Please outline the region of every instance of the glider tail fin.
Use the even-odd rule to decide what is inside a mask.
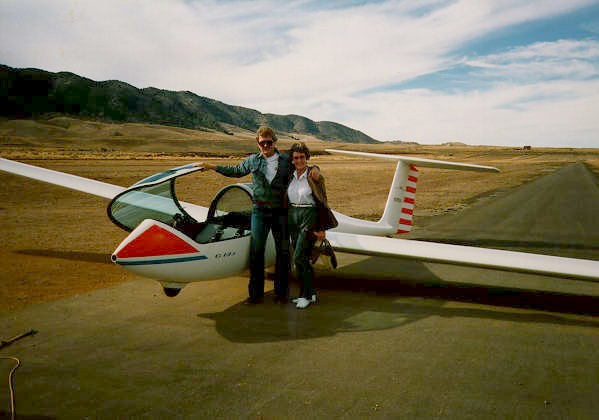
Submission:
[[[411,232],[414,212],[416,190],[419,174],[417,167],[431,167],[443,169],[454,169],[483,172],[500,172],[497,168],[489,166],[452,162],[395,155],[390,155],[330,149],[325,150],[330,153],[369,157],[379,159],[397,161],[396,169],[383,214],[378,223],[393,228],[398,234]]]
[[[419,171],[414,165],[405,163],[400,160],[397,165],[393,181],[389,193],[383,214],[379,222],[385,223],[397,229],[397,233],[406,233],[411,232]]]

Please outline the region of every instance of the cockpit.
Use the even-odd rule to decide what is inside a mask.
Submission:
[[[129,232],[133,230],[145,219],[153,219],[169,225],[182,232],[196,242],[201,243],[213,242],[242,237],[250,234],[250,223],[252,207],[252,190],[250,184],[235,184],[225,187],[218,192],[212,202],[207,212],[205,208],[181,202],[176,197],[176,182],[178,178],[202,169],[186,165],[153,175],[138,182],[114,198],[108,206],[107,210],[110,218],[116,225]]]
[[[187,234],[198,243],[205,243],[241,237],[246,236],[250,234],[250,227],[252,207],[252,190],[250,184],[234,184],[225,187],[218,192],[213,201],[208,211],[208,215],[205,222],[197,226],[192,223],[191,229],[183,227],[182,231]],[[185,221],[181,222],[185,225]]]

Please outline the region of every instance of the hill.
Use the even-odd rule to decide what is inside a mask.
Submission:
[[[378,143],[378,141],[361,132],[334,122],[324,121],[317,122],[298,115],[287,115],[265,114],[253,109],[230,105],[186,91],[175,92],[151,87],[140,89],[118,80],[96,81],[68,72],[54,73],[38,69],[16,69],[0,64],[0,115],[8,118],[27,119],[59,114],[90,118],[106,122],[125,122],[159,124],[197,130],[207,129],[230,133],[229,127],[236,127],[243,130],[255,131],[260,125],[269,125],[279,133],[306,135],[325,141],[334,141],[350,143]]]

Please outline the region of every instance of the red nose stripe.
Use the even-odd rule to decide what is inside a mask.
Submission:
[[[120,250],[116,257],[120,258],[143,257],[167,255],[192,253],[199,252],[194,247],[172,233],[156,225],[152,226]]]

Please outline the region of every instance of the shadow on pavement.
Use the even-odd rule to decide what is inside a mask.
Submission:
[[[58,417],[53,417],[41,415],[24,415],[20,414],[17,412],[15,416],[15,420],[46,420],[55,419]],[[0,411],[0,419],[11,419],[11,416],[9,412],[4,411]]]
[[[80,261],[96,263],[107,263],[112,264],[110,259],[111,255],[107,253],[88,252],[78,251],[64,251],[52,249],[28,249],[24,250],[14,251],[19,254],[33,256],[55,258],[76,261]]]
[[[217,332],[230,341],[247,343],[291,340],[332,336],[338,333],[380,330],[401,327],[432,316],[443,317],[460,317],[499,320],[515,322],[527,322],[599,327],[599,320],[589,319],[576,319],[565,314],[598,315],[599,298],[595,297],[466,284],[446,283],[426,268],[424,264],[413,262],[404,262],[400,267],[411,274],[410,280],[392,280],[383,273],[374,278],[365,279],[358,274],[360,270],[355,266],[377,264],[382,273],[381,259],[369,258],[368,260],[344,267],[332,273],[319,276],[316,284],[319,291],[320,303],[300,311],[292,304],[280,304],[275,302],[272,296],[267,296],[263,304],[255,305],[236,304],[221,312],[198,314],[203,318],[214,320]],[[452,307],[451,302],[465,302],[489,307]],[[514,311],[514,308],[540,310],[556,313],[546,313]],[[386,265],[398,276],[397,269]],[[292,290],[298,287],[294,284]]]

